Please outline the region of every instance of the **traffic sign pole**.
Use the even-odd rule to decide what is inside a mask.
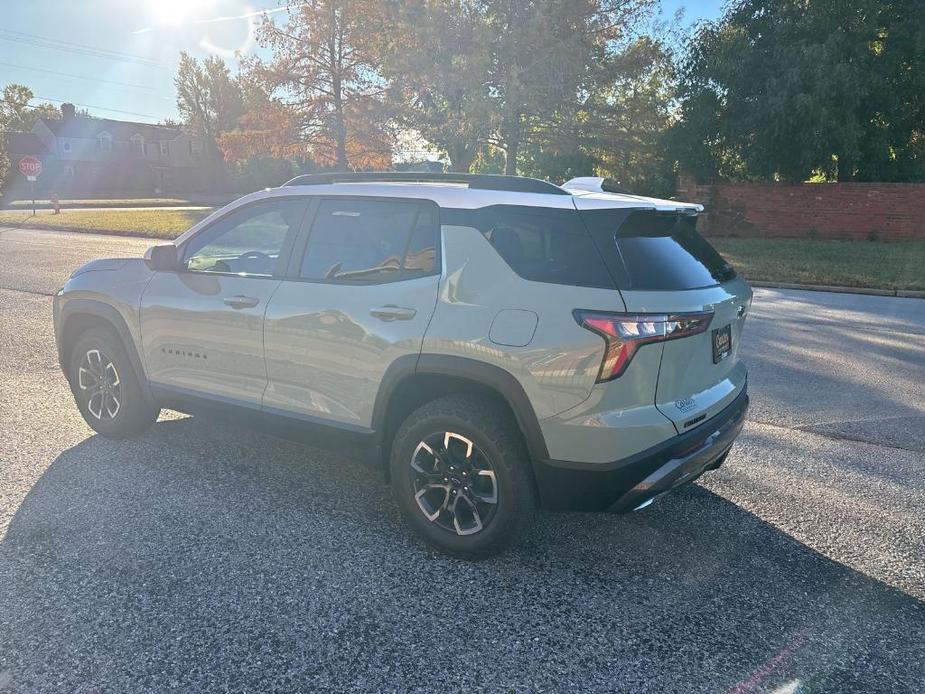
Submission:
[[[32,198],[32,213],[34,217],[36,213],[35,198],[35,183],[36,179],[42,172],[42,163],[40,159],[31,155],[27,155],[20,160],[18,166],[19,170],[27,179],[30,183]]]

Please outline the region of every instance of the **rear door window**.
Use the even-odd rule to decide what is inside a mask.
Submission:
[[[411,201],[338,198],[321,200],[309,237],[299,276],[303,279],[338,282],[377,283],[433,274],[436,269],[436,246],[437,232],[436,213],[431,206]]]
[[[611,271],[617,279],[621,289],[664,291],[693,289],[714,286],[735,277],[735,271],[696,230],[696,218],[679,214],[642,211],[628,213],[624,210],[586,210],[581,214]]]

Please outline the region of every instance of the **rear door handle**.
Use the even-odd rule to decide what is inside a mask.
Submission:
[[[387,306],[378,307],[370,309],[370,315],[386,322],[400,320],[411,320],[416,314],[416,310],[411,308],[401,307],[393,305],[385,305]]]
[[[257,306],[259,302],[259,298],[240,295],[236,295],[234,296],[226,297],[223,299],[223,303],[235,309],[251,308]]]

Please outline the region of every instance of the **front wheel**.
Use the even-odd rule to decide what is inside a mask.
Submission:
[[[449,396],[425,404],[407,418],[395,436],[390,462],[393,493],[405,519],[428,544],[445,553],[468,559],[483,559],[501,552],[528,526],[535,502],[533,482],[520,433],[509,414],[494,401],[474,396]]]
[[[127,353],[120,339],[109,330],[94,328],[86,331],[77,339],[71,351],[69,366],[69,380],[79,409],[84,419],[90,427],[102,435],[114,438],[125,438],[140,435],[155,422],[160,410],[146,398],[136,377]]]

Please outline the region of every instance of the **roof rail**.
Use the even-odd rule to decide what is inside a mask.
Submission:
[[[284,186],[321,185],[339,183],[386,182],[413,183],[434,182],[443,183],[463,183],[468,185],[470,189],[565,195],[571,194],[550,182],[532,178],[504,175],[456,173],[400,172],[330,172],[326,173],[300,175],[285,183]]]

